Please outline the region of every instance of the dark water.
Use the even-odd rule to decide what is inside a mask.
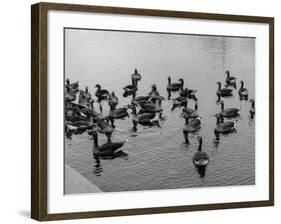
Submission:
[[[152,84],[156,84],[161,95],[167,97],[166,87],[168,75],[175,81],[180,78],[184,79],[186,87],[197,89],[197,97],[199,101],[198,110],[202,118],[202,128],[198,134],[203,137],[203,150],[209,154],[210,158],[205,177],[200,177],[192,162],[192,156],[197,150],[198,144],[196,138],[191,135],[190,140],[191,144],[187,147],[183,142],[182,129],[185,121],[180,118],[180,110],[171,111],[172,101],[165,100],[163,104],[164,114],[168,119],[161,124],[163,128],[144,128],[138,126],[137,136],[132,137],[132,124],[131,119],[120,120],[116,121],[116,128],[112,140],[116,141],[129,139],[122,149],[129,156],[112,160],[101,160],[97,163],[92,157],[93,141],[87,133],[80,135],[73,136],[72,140],[65,139],[65,162],[106,192],[119,191],[150,190],[195,187],[242,185],[250,185],[255,184],[255,122],[249,118],[250,103],[246,101],[240,101],[236,90],[233,98],[224,99],[225,107],[241,107],[240,117],[237,126],[237,132],[221,137],[219,146],[213,143],[215,123],[214,114],[220,111],[220,107],[216,102],[217,81],[225,82],[224,70],[230,70],[230,74],[238,78],[238,82],[242,79],[249,91],[249,99],[254,98],[255,94],[255,40],[248,38],[233,38],[187,35],[174,35],[73,30],[66,30],[65,48],[65,68],[66,76],[72,81],[79,80],[81,89],[89,85],[89,91],[94,95],[94,87],[98,82],[104,88],[115,91],[119,98],[120,102],[119,106],[128,104],[132,98],[122,98],[122,87],[130,83],[130,76],[136,66],[142,75],[142,79],[139,83],[138,95],[144,95],[148,93]],[[103,144],[106,140],[103,135],[99,135],[99,144]],[[194,102],[189,100],[189,107],[194,108]],[[108,110],[107,103],[104,103],[105,114]],[[177,96],[176,92],[173,97]]]

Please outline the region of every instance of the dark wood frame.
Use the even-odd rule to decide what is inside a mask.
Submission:
[[[31,6],[31,57],[32,61],[31,66],[31,137],[32,135],[31,144],[31,187],[31,217],[40,221],[70,219],[133,215],[163,213],[182,212],[204,210],[208,210],[249,207],[274,206],[274,18],[270,17],[263,17],[217,14],[176,11],[169,11],[145,9],[96,6],[49,3],[39,3]],[[269,25],[269,103],[269,165],[269,200],[228,203],[224,203],[196,205],[145,208],[135,209],[100,211],[77,212],[73,213],[48,214],[47,207],[47,115],[47,34],[47,14],[48,10],[57,10],[72,11],[135,15],[168,17],[181,18],[188,18],[245,22],[265,23]]]

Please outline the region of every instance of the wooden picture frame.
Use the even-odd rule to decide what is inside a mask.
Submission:
[[[32,161],[31,168],[31,217],[39,221],[88,218],[118,216],[148,214],[211,210],[220,209],[239,208],[269,206],[274,206],[274,18],[270,17],[246,16],[188,12],[178,11],[170,11],[146,9],[109,7],[99,6],[81,5],[48,3],[39,3],[31,6],[31,38],[32,42],[31,47],[31,57],[32,61],[31,66],[31,115],[32,119],[31,124],[32,145],[31,150]],[[49,10],[58,10],[72,12],[103,13],[113,15],[117,14],[143,16],[153,16],[171,18],[181,18],[236,22],[260,23],[269,25],[269,183],[268,200],[235,202],[231,203],[222,203],[180,206],[175,206],[144,208],[134,208],[117,210],[95,211],[89,211],[69,213],[64,213],[48,214],[48,191],[47,187],[48,183],[48,160],[48,141],[47,130],[48,122],[47,115],[48,107],[47,90],[48,92],[47,83],[48,78],[47,71],[47,66],[48,54],[47,56],[48,41],[47,28],[48,24],[47,15]]]

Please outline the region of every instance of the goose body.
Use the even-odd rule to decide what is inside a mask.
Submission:
[[[240,81],[241,85],[238,91],[238,93],[240,97],[240,99],[244,99],[247,100],[248,98],[248,89],[246,88],[244,88],[244,81],[242,80]]]
[[[182,96],[180,96],[174,99],[173,100],[173,104],[171,110],[173,111],[177,108],[182,106],[185,107],[186,107],[187,103],[187,98]]]
[[[71,91],[69,87],[66,87],[65,98],[65,102],[72,102],[76,100],[76,94],[75,93]]]
[[[157,120],[151,120],[155,118],[156,114],[157,113],[152,113],[146,112],[141,114],[137,114],[136,112],[136,108],[133,104],[131,108],[132,110],[132,114],[133,128],[136,132],[137,128],[137,124],[139,124],[143,126],[149,126],[147,127],[158,126],[159,128],[159,121]]]
[[[221,82],[217,82],[218,86],[217,95],[219,97],[226,97],[233,96],[233,90],[228,88],[221,88]]]
[[[236,124],[238,120],[233,121],[221,122],[221,115],[217,114],[216,117],[217,118],[216,127],[214,130],[216,133],[222,134],[226,134],[232,132],[235,128]]]
[[[233,76],[230,76],[230,72],[228,71],[224,72],[226,73],[226,79],[225,80],[226,86],[233,86],[236,90],[236,80],[237,78]]]
[[[185,120],[186,121],[183,129],[183,132],[194,132],[198,131],[201,127],[201,119],[202,118],[198,117],[190,121],[189,120],[187,117]]]
[[[179,94],[181,97],[185,97],[189,99],[191,99],[197,101],[198,99],[197,100],[195,93],[196,95],[197,90],[194,90],[186,88],[182,90],[179,92]]]
[[[95,86],[97,89],[95,93],[95,95],[98,99],[98,102],[101,102],[102,100],[106,100],[109,94],[109,91],[105,89],[101,89],[101,88],[100,84],[98,84]]]
[[[230,108],[224,109],[224,103],[225,102],[221,101],[221,112],[219,114],[223,117],[230,118],[239,116],[239,113],[237,113],[241,110],[237,108]]]
[[[135,94],[138,89],[136,85],[134,80],[132,78],[132,84],[126,86],[122,89],[124,90],[123,97],[125,97]]]
[[[71,84],[69,79],[66,79],[66,88],[69,88],[71,93],[77,93],[79,90],[79,81],[72,83]]]
[[[139,84],[138,83],[142,78],[142,77],[138,72],[136,68],[134,72],[131,76],[131,80],[132,79],[135,85]]]
[[[127,111],[128,108],[126,107],[121,107],[123,108],[118,108],[109,112],[108,117],[108,118],[113,119],[122,119],[126,117],[129,117],[129,115]]]
[[[119,104],[119,100],[118,98],[113,91],[110,95],[109,93],[108,99],[108,103],[112,111],[113,110],[117,108],[115,107]]]
[[[182,108],[182,112],[181,116],[184,118],[194,118],[199,117],[199,115],[197,111],[198,107],[198,105],[196,101],[194,108],[195,107],[194,109],[188,108],[186,107]]]
[[[117,151],[119,149],[123,146],[126,141],[118,142],[108,142],[100,146],[99,147],[98,140],[98,134],[96,130],[92,130],[88,132],[89,134],[93,135],[94,142],[93,151],[94,156],[102,158],[114,158],[114,155]]]
[[[184,82],[184,80],[182,79],[177,80],[180,82],[172,83],[171,82],[171,78],[169,75],[168,79],[168,83],[167,88],[168,91],[177,91],[183,88]]]
[[[148,102],[148,100],[152,97],[148,96],[136,96],[138,97],[133,97],[132,102],[134,104],[138,104],[136,105],[143,104],[144,104]]]
[[[148,102],[149,103],[140,104],[141,108],[146,112],[150,112],[155,113],[162,112],[163,110],[161,103],[162,102],[160,99],[158,105],[156,105],[152,103]]]
[[[200,136],[198,136],[198,141],[199,143],[198,150],[194,155],[192,159],[194,164],[197,166],[202,167],[207,166],[207,165],[209,162],[209,157],[207,153],[203,151],[202,150],[202,137]]]

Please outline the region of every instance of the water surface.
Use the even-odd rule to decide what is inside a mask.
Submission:
[[[119,96],[120,106],[130,104],[131,98],[122,98],[122,89],[125,85],[130,84],[130,77],[135,67],[142,75],[142,79],[139,83],[138,95],[146,95],[150,90],[152,84],[156,84],[161,95],[167,97],[166,87],[168,75],[175,81],[183,77],[186,87],[198,90],[197,95],[199,106],[198,110],[202,118],[202,128],[199,133],[203,138],[203,150],[209,154],[210,158],[205,177],[200,177],[192,162],[192,156],[197,150],[198,144],[196,138],[191,135],[190,140],[191,144],[187,147],[183,142],[182,129],[185,121],[180,118],[180,110],[171,111],[172,102],[168,100],[163,101],[164,114],[168,119],[161,123],[162,128],[144,128],[138,126],[137,136],[132,137],[132,124],[131,119],[117,120],[112,140],[117,141],[126,139],[130,140],[121,148],[129,156],[112,160],[101,160],[99,165],[92,157],[93,140],[85,133],[65,140],[65,162],[105,192],[170,189],[196,187],[246,185],[255,184],[255,122],[249,118],[250,103],[246,101],[240,101],[236,90],[233,98],[224,99],[225,107],[242,107],[236,133],[221,137],[220,144],[216,145],[212,142],[214,138],[213,132],[216,120],[213,115],[220,111],[220,107],[216,102],[217,81],[225,82],[225,70],[230,70],[231,75],[243,80],[249,91],[249,99],[255,98],[255,38],[244,38],[209,36],[160,34],[108,31],[65,29],[65,76],[73,82],[78,80],[81,88],[88,87],[93,96],[95,91],[94,86],[98,83],[104,88],[114,92]],[[99,145],[106,142],[105,136],[99,134]],[[194,108],[194,101],[189,101],[189,107]],[[107,103],[104,103],[105,114],[108,110]],[[176,97],[178,93],[174,93],[172,97]]]

